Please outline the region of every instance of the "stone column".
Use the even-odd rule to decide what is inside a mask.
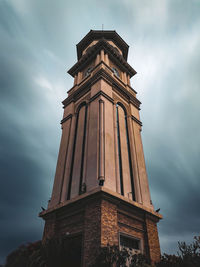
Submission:
[[[131,75],[127,74],[127,83],[130,87],[130,76]]]
[[[77,83],[77,75],[75,75],[74,80],[74,87]]]
[[[77,84],[79,84],[81,81],[81,72],[78,72],[77,80]]]
[[[132,162],[133,170],[133,175],[134,181],[135,193],[136,201],[140,203],[142,203],[142,199],[141,192],[140,184],[138,170],[138,166],[136,150],[135,143],[135,136],[133,123],[131,116],[129,116],[131,115],[127,116],[128,126],[130,141],[131,158]]]
[[[61,202],[65,202],[63,201],[67,200],[67,195],[69,183],[69,178],[71,166],[72,156],[73,151],[74,137],[75,130],[76,118],[76,114],[74,114],[72,118],[71,126],[70,130],[69,143],[68,152],[66,160],[66,165],[64,177],[62,192],[61,198]]]
[[[62,125],[62,134],[59,152],[55,176],[54,183],[51,200],[50,201],[48,207],[51,207],[61,202],[61,197],[63,186],[64,177],[65,173],[66,165],[66,159],[68,154],[69,140],[70,139],[71,123],[72,115],[70,115]]]
[[[100,55],[98,53],[95,60],[95,66],[99,64],[100,60]]]
[[[102,49],[100,53],[100,61],[104,61],[104,50]]]
[[[105,62],[108,66],[109,65],[109,61],[108,54],[105,54],[105,58],[104,56]]]

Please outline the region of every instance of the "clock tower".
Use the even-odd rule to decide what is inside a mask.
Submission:
[[[61,123],[62,127],[62,134],[52,195],[47,209],[39,214],[45,221],[43,240],[61,235],[66,236],[74,241],[78,249],[76,263],[72,266],[89,266],[94,260],[100,248],[108,244],[131,248],[136,252],[144,253],[153,263],[160,260],[160,248],[157,227],[157,222],[163,217],[155,211],[151,201],[144,157],[141,135],[142,124],[139,117],[140,103],[136,96],[136,91],[130,86],[130,78],[137,73],[127,62],[128,46],[124,40],[114,31],[91,31],[77,44],[77,62],[68,72],[74,79],[74,85],[68,92],[68,97],[63,101],[64,113]]]

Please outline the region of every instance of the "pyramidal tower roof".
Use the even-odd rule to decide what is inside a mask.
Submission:
[[[77,54],[78,60],[81,58],[83,50],[89,45],[92,41],[101,39],[103,38],[107,40],[112,40],[121,50],[123,54],[124,59],[127,60],[128,51],[129,47],[127,43],[122,39],[116,31],[106,30],[90,30],[88,34],[76,45],[77,47]]]

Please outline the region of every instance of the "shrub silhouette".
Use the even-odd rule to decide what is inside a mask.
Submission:
[[[186,244],[186,242],[178,242],[178,250],[179,248],[177,255],[173,255],[165,254],[161,257],[161,261],[155,265],[157,266],[155,267],[200,267],[200,236],[196,237],[194,237],[194,239],[192,243],[190,244]]]
[[[7,256],[6,263],[5,267],[65,267],[69,266],[78,267],[80,266],[80,261],[77,255],[77,247],[75,248],[74,240],[69,239],[61,237],[57,237],[48,240],[43,244],[39,241],[25,245],[20,246],[19,248],[11,253]]]
[[[19,248],[12,252],[7,257],[5,267],[80,267],[80,258],[77,257],[77,254],[81,253],[81,247],[77,245],[76,238],[75,240],[61,237],[58,237],[47,240],[43,245],[41,241],[39,241],[20,246]],[[125,249],[120,250],[118,246],[110,246],[109,244],[105,247],[99,248],[94,264],[89,267],[127,267],[125,266],[134,267],[151,267],[145,256],[141,254],[134,254],[133,256],[131,249]],[[200,236],[194,238],[193,242],[190,244],[186,244],[186,242],[178,242],[178,251],[177,255],[164,254],[161,258],[160,262],[156,263],[156,267],[200,267]]]
[[[150,266],[146,257],[142,254],[133,254],[131,249],[124,248],[120,250],[118,246],[110,246],[109,244],[105,247],[99,248],[99,252],[93,265],[89,266],[92,267],[127,267],[125,266],[134,267],[150,267]]]

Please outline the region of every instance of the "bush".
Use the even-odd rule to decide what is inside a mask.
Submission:
[[[89,266],[92,267],[127,267],[125,266],[134,267],[150,267],[146,258],[143,254],[133,254],[131,249],[122,248],[124,249],[120,250],[118,246],[110,246],[109,244],[105,247],[103,247],[99,249],[99,253],[93,265]]]
[[[77,254],[77,248],[75,243],[74,245],[74,240],[69,239],[61,237],[55,237],[57,238],[48,239],[43,245],[41,241],[34,242],[29,244],[20,246],[19,248],[11,253],[7,256],[6,263],[5,267],[57,267],[78,266],[80,261]]]
[[[178,242],[178,248],[179,250],[177,255],[172,255],[164,254],[162,257],[160,262],[156,264],[156,267],[200,267],[200,236],[196,237],[194,237],[194,241],[190,244],[189,245],[184,242]]]
[[[63,267],[80,266],[80,262],[77,255],[80,251],[77,248],[77,243],[69,239],[61,237],[58,237],[47,240],[44,244],[40,241],[21,246],[17,249],[9,254],[7,258],[5,267]],[[131,267],[151,267],[148,262],[145,256],[141,254],[134,254],[133,256],[131,249],[125,249],[120,250],[118,246],[112,246],[108,245],[105,247],[100,248],[94,263],[91,267],[125,267],[129,265]],[[198,237],[194,237],[194,241],[189,245],[184,242],[178,242],[178,248],[179,250],[177,255],[164,254],[161,258],[160,262],[156,264],[156,267],[200,267],[200,236]],[[73,261],[77,261],[75,266]]]
[[[33,257],[35,261],[36,257],[36,254],[40,254],[40,253],[42,246],[41,241],[38,241],[33,243],[29,243],[26,245],[21,245],[19,248],[12,252],[7,256],[6,263],[5,267],[35,267],[35,266],[39,267],[41,265],[32,265],[33,259]],[[35,258],[34,256],[35,254]]]

